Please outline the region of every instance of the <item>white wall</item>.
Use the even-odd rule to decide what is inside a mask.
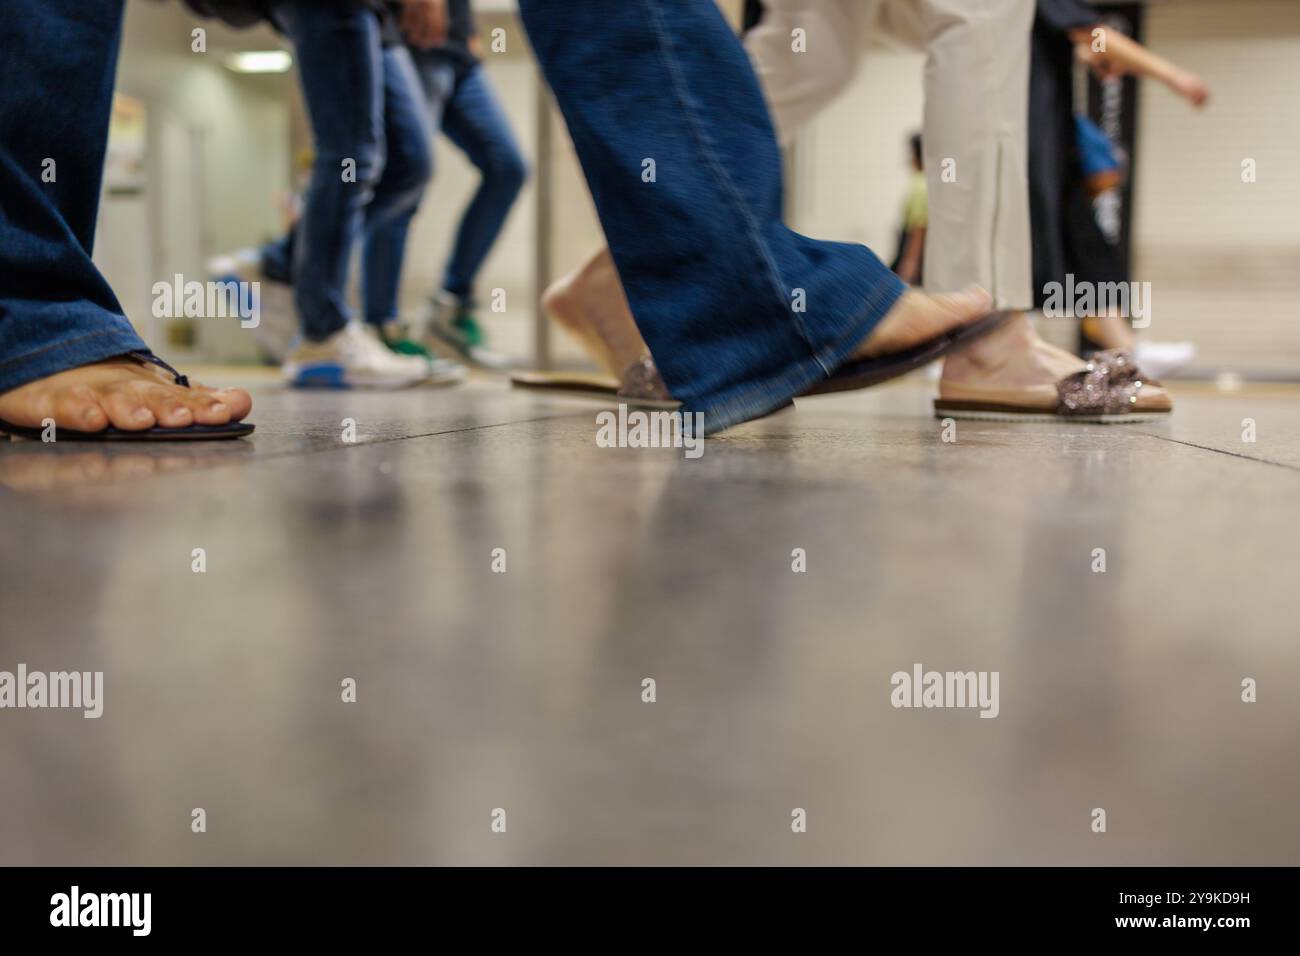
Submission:
[[[1135,280],[1152,282],[1152,338],[1193,340],[1200,350],[1199,365],[1208,372],[1229,368],[1270,377],[1300,377],[1300,194],[1300,3],[1293,0],[1181,0],[1151,8],[1146,39],[1152,49],[1203,76],[1213,94],[1204,112],[1195,111],[1157,84],[1146,83],[1140,105],[1139,164],[1135,186]],[[1242,183],[1242,162],[1249,157],[1257,162],[1257,182]]]
[[[152,344],[169,355],[186,358],[184,350],[167,341],[167,322],[151,317],[152,284],[181,272],[187,279],[204,279],[203,259],[216,252],[258,242],[278,231],[278,217],[271,197],[288,186],[290,169],[287,99],[293,80],[286,76],[242,76],[231,72],[221,63],[226,51],[237,48],[273,49],[279,41],[270,30],[236,33],[210,21],[197,21],[177,5],[129,0],[117,90],[145,102],[148,112],[147,186],[140,196],[105,195],[94,253],[134,323]],[[254,360],[257,353],[248,333],[234,321],[196,320],[200,357],[212,361]],[[192,52],[190,31],[200,24],[208,31],[206,53]]]

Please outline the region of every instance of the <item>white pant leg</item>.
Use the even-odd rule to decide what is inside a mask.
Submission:
[[[1030,44],[1034,0],[765,0],[765,17],[745,42],[760,78],[782,143],[787,145],[798,130],[848,85],[855,73],[869,34],[880,33],[926,51],[923,145],[929,200],[929,219],[925,255],[925,286],[931,292],[955,292],[977,283],[992,293],[999,308],[1029,309],[1032,305],[1032,270],[1027,171],[1027,123]],[[804,29],[808,52],[793,51],[793,30]]]
[[[765,14],[762,21],[746,37],[745,45],[762,84],[779,138],[783,145],[788,145],[800,128],[846,87],[856,73],[865,41],[865,26],[875,0],[764,0]],[[795,30],[802,30],[806,52],[795,52]]]
[[[927,292],[953,292],[977,283],[992,292],[999,308],[1029,309],[1032,305],[1032,259],[1027,171],[1027,127],[1030,38],[1035,0],[919,0],[923,7],[926,51],[923,147],[929,206],[924,271]]]
[[[867,0],[874,9],[866,28],[869,38],[885,37],[905,47],[923,52],[927,38],[927,27],[923,0]]]

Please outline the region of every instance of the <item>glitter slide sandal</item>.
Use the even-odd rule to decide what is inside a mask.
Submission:
[[[1003,421],[1070,421],[1101,424],[1144,423],[1169,420],[1173,405],[1160,383],[1142,374],[1130,354],[1122,350],[1109,350],[1096,353],[1083,369],[1064,378],[1055,384],[1018,389],[999,389],[955,384],[941,385],[941,396],[934,401],[935,417]]]

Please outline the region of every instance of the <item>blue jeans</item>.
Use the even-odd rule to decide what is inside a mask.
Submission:
[[[137,350],[147,350],[125,316],[117,298],[91,259],[122,20],[123,0],[6,0],[0,34],[0,392],[79,366]]]
[[[382,47],[379,22],[373,11],[345,4],[324,4],[316,0],[272,0],[272,18],[294,44],[317,153],[296,241],[294,272],[296,300],[305,338],[321,341],[339,330],[352,318],[345,296],[350,258],[359,240],[366,239],[363,273],[363,297],[367,303],[397,300],[405,242],[372,250],[368,239],[394,219],[410,217],[419,204],[432,171],[431,132],[411,59],[404,47]]]
[[[903,283],[866,247],[811,240],[783,225],[780,153],[760,88],[743,49],[712,1],[680,0],[520,0],[521,12],[536,54],[568,125],[634,316],[669,388],[688,410],[703,412],[706,430],[712,431],[771,412],[843,363],[905,290]]]
[[[458,78],[455,66],[434,51],[410,50],[425,93],[433,129],[440,129],[467,157],[481,173],[480,185],[462,216],[442,282],[443,289],[468,302],[472,297],[474,284],[483,263],[497,239],[528,174],[528,168],[482,66],[476,66]],[[397,218],[369,239],[369,247],[385,257],[394,254],[380,250],[403,249],[413,213]],[[367,320],[380,323],[397,317],[396,298],[390,303],[367,301]]]

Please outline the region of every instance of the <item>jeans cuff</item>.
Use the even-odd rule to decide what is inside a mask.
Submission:
[[[907,285],[895,278],[893,282],[883,281],[874,289],[858,316],[849,326],[850,330],[835,344],[795,361],[781,373],[763,380],[749,383],[703,408],[695,407],[683,411],[703,411],[705,434],[711,434],[770,413],[782,407],[811,385],[824,379],[849,360],[853,352],[907,290]]]
[[[63,371],[122,355],[134,351],[151,351],[133,330],[118,328],[110,328],[38,347],[31,351],[7,357],[0,365],[0,393],[4,393],[29,383]]]

